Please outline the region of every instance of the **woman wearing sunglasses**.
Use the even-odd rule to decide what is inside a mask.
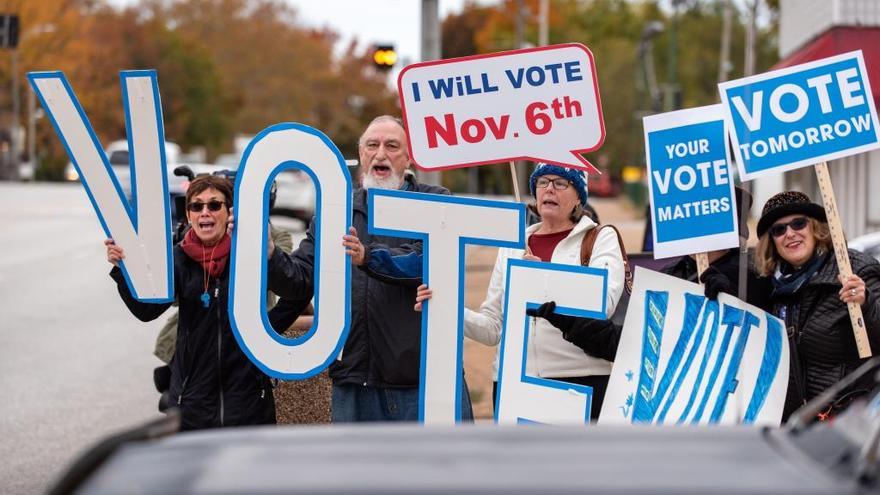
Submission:
[[[880,349],[880,265],[871,257],[852,250],[848,252],[854,274],[847,277],[840,275],[833,251],[825,210],[800,192],[790,191],[775,195],[765,203],[757,228],[759,240],[756,256],[757,269],[761,275],[771,277],[773,288],[771,299],[773,313],[785,322],[788,332],[790,348],[790,374],[784,414],[784,420],[799,407],[857,368],[864,360],[859,359],[846,304],[852,302],[861,305],[871,346],[875,355]],[[857,383],[839,396],[829,409],[820,414],[820,420],[829,417],[869,390],[866,383]]]
[[[174,261],[175,293],[180,307],[176,347],[171,363],[170,394],[173,406],[180,409],[182,416],[182,430],[275,423],[275,406],[270,379],[254,366],[241,350],[231,331],[227,309],[228,301],[229,258],[231,242],[227,229],[233,195],[232,184],[226,177],[212,175],[199,177],[192,181],[186,193],[187,219],[192,227],[173,251]],[[110,239],[106,239],[107,259],[114,266],[110,274],[117,284],[118,291],[129,310],[142,321],[154,320],[170,307],[171,303],[143,303],[133,298],[118,265],[125,252]],[[270,239],[270,252],[275,248]]]

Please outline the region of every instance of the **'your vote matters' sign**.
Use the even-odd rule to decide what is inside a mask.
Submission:
[[[729,156],[721,104],[644,117],[644,126],[648,172],[650,179],[650,193],[655,258],[663,258],[738,246],[738,223],[732,183],[729,174]]]
[[[731,139],[743,179],[749,180],[766,173],[784,171],[863,152],[880,147],[880,137],[877,114],[861,50],[804,64],[720,84],[719,90],[731,131]]]
[[[517,159],[531,159],[594,171],[593,166],[579,153],[595,150],[602,144],[605,134],[594,62],[591,52],[581,44],[565,44],[472,57],[422,63],[406,67],[399,76],[398,87],[409,140],[410,155],[418,168],[432,170],[479,165]]]

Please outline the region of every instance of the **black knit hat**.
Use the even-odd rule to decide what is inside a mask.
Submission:
[[[794,214],[801,214],[823,222],[827,222],[826,212],[822,206],[811,202],[809,197],[805,194],[797,191],[787,191],[773,196],[764,205],[761,216],[757,226],[757,233],[760,238],[779,219],[786,216]]]

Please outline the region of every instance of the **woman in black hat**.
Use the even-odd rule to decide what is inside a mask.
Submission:
[[[875,353],[880,350],[880,265],[871,257],[852,250],[848,252],[854,274],[847,277],[840,275],[833,251],[825,210],[800,192],[790,191],[774,195],[765,203],[757,228],[759,240],[756,256],[756,266],[761,275],[771,277],[773,288],[771,299],[773,313],[784,321],[788,331],[791,354],[789,384],[783,419],[859,366],[864,360],[859,358],[846,304],[852,302],[861,305],[870,343]],[[827,410],[820,414],[820,420],[831,416],[868,390],[869,384],[861,382],[845,390]]]

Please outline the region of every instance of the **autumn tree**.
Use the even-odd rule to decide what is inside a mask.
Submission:
[[[637,52],[644,28],[650,22],[660,22],[664,29],[653,41],[653,56],[660,84],[672,80],[670,69],[670,41],[673,28],[676,34],[674,78],[680,90],[682,106],[689,107],[717,103],[717,78],[721,40],[723,0],[691,0],[677,14],[669,8],[669,2],[616,0],[550,0],[549,43],[579,42],[589,47],[596,63],[607,138],[601,149],[587,156],[593,163],[606,162],[613,172],[624,166],[643,164],[643,141],[641,117],[652,109],[642,92],[642,67]],[[459,56],[516,49],[517,6],[523,4],[523,42],[528,46],[536,46],[538,34],[538,0],[505,0],[485,7],[468,2],[462,12],[448,17],[444,22],[444,52]],[[770,2],[770,22],[759,30],[757,48],[757,71],[767,70],[776,61],[775,42],[775,2]],[[731,77],[741,77],[745,18],[744,13],[738,12],[734,22],[731,49],[733,65]],[[454,177],[453,182],[461,185],[462,177]],[[506,190],[509,181],[500,180]]]

